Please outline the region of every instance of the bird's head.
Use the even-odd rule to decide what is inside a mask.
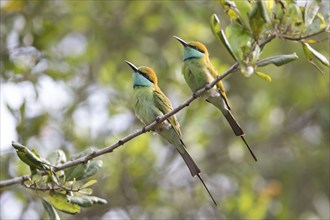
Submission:
[[[153,86],[153,85],[157,86],[158,82],[157,77],[154,71],[150,68],[145,66],[137,67],[135,65],[128,61],[124,61],[132,68],[133,72],[133,86]]]
[[[178,37],[174,36],[184,47],[184,58],[183,56],[184,61],[195,58],[201,58],[205,56],[208,57],[208,52],[204,44],[200,43],[201,42],[193,41],[187,42]]]

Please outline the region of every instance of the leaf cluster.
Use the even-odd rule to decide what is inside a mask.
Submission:
[[[271,81],[271,77],[266,74],[257,71],[257,67],[265,66],[271,64],[278,66],[283,65],[298,59],[297,53],[280,55],[261,59],[261,55],[265,45],[275,38],[283,39],[300,42],[307,58],[309,62],[322,71],[313,61],[314,57],[324,65],[329,67],[329,62],[325,57],[310,46],[309,43],[316,43],[317,41],[309,37],[316,35],[329,30],[329,23],[326,22],[322,14],[318,12],[321,2],[318,0],[313,0],[305,7],[299,7],[296,2],[281,0],[277,1],[273,0],[265,1],[260,0],[252,1],[241,1],[221,0],[220,2],[230,20],[230,24],[223,28],[217,15],[213,14],[210,22],[213,33],[225,46],[227,50],[231,55],[240,65],[241,71],[245,76],[249,76],[254,73],[267,81]]]
[[[21,161],[28,165],[31,170],[31,178],[23,181],[22,184],[27,188],[39,192],[38,194],[46,211],[51,219],[59,219],[59,216],[56,210],[71,214],[79,213],[81,207],[89,207],[98,204],[106,204],[107,201],[98,197],[92,196],[93,190],[89,187],[96,183],[97,181],[93,179],[86,181],[87,178],[93,175],[102,167],[103,163],[101,160],[94,160],[79,164],[76,166],[63,170],[56,171],[55,167],[68,161],[64,152],[60,150],[53,152],[45,159],[41,157],[34,149],[30,149],[22,144],[13,141],[12,145]],[[71,158],[71,160],[75,160],[90,154],[95,150],[90,148]]]

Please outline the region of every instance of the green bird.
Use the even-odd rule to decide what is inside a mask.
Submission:
[[[151,123],[156,119],[171,111],[173,108],[170,101],[161,90],[158,86],[158,82],[156,74],[151,68],[143,66],[138,68],[133,64],[131,62],[125,61],[133,70],[133,87],[134,91],[133,96],[133,104],[136,116],[143,124],[147,125]],[[182,157],[189,169],[191,174],[193,177],[198,176],[214,203],[216,206],[217,204],[205,184],[200,175],[201,171],[188,152],[182,139],[179,123],[174,115],[157,125],[154,129],[160,136],[167,140],[170,144],[174,145]]]
[[[184,64],[182,70],[185,80],[189,86],[193,93],[195,92],[214,80],[218,75],[209,58],[209,54],[206,48],[202,43],[194,41],[186,42],[178,37],[174,36],[184,47],[184,53],[183,58]],[[257,161],[257,159],[244,137],[244,132],[236,120],[231,112],[226,93],[223,85],[220,80],[214,87],[202,94],[202,97],[208,102],[212,104],[220,110],[230,125],[236,136],[240,136],[250,152],[255,161]]]

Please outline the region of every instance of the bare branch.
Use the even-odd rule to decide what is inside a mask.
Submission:
[[[276,35],[280,38],[292,41],[301,41],[306,39],[320,34],[327,31],[329,28],[330,27],[326,27],[316,32],[309,35],[307,35],[299,37],[294,37],[278,34],[280,35]]]
[[[104,148],[94,151],[88,155],[59,165],[52,168],[54,172],[62,170],[76,165],[81,163],[85,163],[94,158],[104,154],[109,153],[113,151],[117,148],[123,145],[129,141],[144,133],[148,132],[154,129],[157,124],[160,123],[188,106],[204,92],[208,90],[217,84],[217,82],[221,80],[230,74],[237,71],[240,68],[237,62],[234,64],[222,74],[218,75],[216,79],[199,90],[193,93],[193,95],[183,103],[161,117],[137,131],[128,135],[120,140],[114,144]],[[0,181],[0,189],[14,184],[21,183],[31,178],[31,175],[24,175],[26,176],[16,177],[8,180]],[[43,171],[39,171],[38,174],[44,175],[47,173]]]

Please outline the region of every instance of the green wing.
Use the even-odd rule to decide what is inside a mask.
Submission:
[[[216,85],[221,95],[224,99],[227,106],[229,110],[231,109],[229,103],[225,90],[225,89],[221,80],[216,84]],[[209,61],[209,65],[207,67],[208,70],[215,79],[218,75],[218,74],[210,62]]]
[[[154,103],[157,108],[164,114],[165,114],[173,109],[172,105],[170,101],[159,88],[155,88],[154,93]],[[180,137],[181,137],[180,125],[179,124],[175,116],[172,116],[167,119],[168,121]]]

